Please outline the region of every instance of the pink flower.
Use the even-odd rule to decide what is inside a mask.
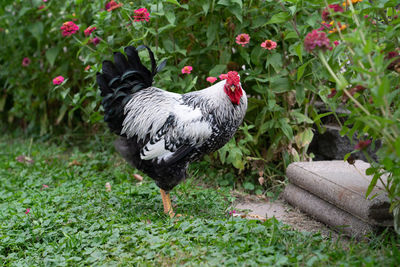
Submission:
[[[42,5],[37,8],[40,10],[45,8],[45,5]]]
[[[215,77],[210,76],[212,77],[207,77],[207,79],[206,80],[212,84],[213,83],[218,79]]]
[[[25,67],[29,66],[31,62],[30,58],[26,57],[24,58],[23,58],[22,62],[22,66]]]
[[[306,50],[309,52],[313,51],[316,47],[323,50],[330,49],[330,42],[326,35],[326,33],[315,30],[314,30],[310,33],[308,33],[304,41],[304,45]]]
[[[226,74],[222,74],[218,77],[222,80],[224,80],[228,78],[228,75]]]
[[[332,4],[325,8],[322,12],[322,19],[325,21],[327,21],[331,19],[330,16],[330,12],[343,12],[344,11],[342,7],[338,4]],[[333,9],[330,11],[329,10],[329,9]]]
[[[49,0],[43,0],[43,2],[47,2]]]
[[[87,65],[84,70],[86,71],[90,71],[88,70],[92,67],[89,65]]]
[[[30,208],[27,208],[25,212],[25,214],[28,214],[30,212]]]
[[[91,39],[90,38],[89,43],[95,44],[94,45],[96,46],[98,43],[99,45],[100,39],[97,37],[95,37]]]
[[[135,15],[134,16],[134,22],[139,22],[144,21],[148,22],[149,20],[149,13],[147,9],[145,8],[139,8],[141,9],[134,10]]]
[[[58,76],[53,79],[53,83],[54,85],[58,85],[64,82],[64,77],[62,76]]]
[[[366,148],[371,144],[372,140],[370,139],[366,140],[360,140],[357,145],[356,145],[354,149],[357,150],[362,150]]]
[[[335,46],[337,46],[341,43],[337,40],[336,40],[333,42]]]
[[[277,44],[277,43],[271,40],[265,40],[262,44],[261,42],[261,47],[263,47],[265,49],[272,50],[276,48]]]
[[[92,26],[94,27],[91,26],[86,29],[84,31],[85,36],[89,36],[92,32],[96,30],[96,27]]]
[[[121,4],[119,4],[113,0],[109,2],[105,5],[105,9],[109,12],[113,10],[122,6],[124,4],[119,3]]]
[[[184,67],[183,67],[181,71],[183,75],[184,74],[190,74],[193,68],[191,67],[193,66],[186,66]]]
[[[229,211],[229,215],[232,215],[236,213],[236,210],[231,210],[233,211]]]
[[[68,21],[62,24],[64,25],[59,28],[63,31],[62,32],[63,37],[69,36],[75,34],[79,29],[79,28],[75,23],[71,21]]]
[[[250,36],[248,34],[242,33],[243,34],[239,34],[236,38],[236,43],[240,45],[242,45],[243,48],[246,44],[248,44],[250,40]]]
[[[39,190],[43,190],[49,187],[48,185],[44,184],[43,184],[41,189]]]

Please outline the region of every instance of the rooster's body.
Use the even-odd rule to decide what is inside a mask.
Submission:
[[[158,187],[167,194],[173,187],[186,178],[186,170],[189,163],[200,158],[204,155],[217,150],[230,140],[243,120],[247,106],[247,100],[245,92],[241,88],[239,77],[235,72],[228,73],[227,79],[205,89],[181,95],[165,91],[152,86],[153,78],[160,68],[156,68],[153,54],[148,48],[152,65],[151,72],[142,65],[137,50],[133,47],[126,47],[127,59],[122,53],[114,53],[115,64],[109,61],[103,61],[103,74],[98,74],[97,79],[103,98],[102,102],[105,113],[105,119],[111,130],[120,136],[115,144],[117,149],[128,162],[154,179]]]

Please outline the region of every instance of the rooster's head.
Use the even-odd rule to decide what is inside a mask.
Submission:
[[[242,88],[240,82],[240,77],[236,71],[230,71],[227,73],[227,77],[226,82],[224,88],[225,93],[228,95],[233,104],[239,105],[241,96],[243,95]]]

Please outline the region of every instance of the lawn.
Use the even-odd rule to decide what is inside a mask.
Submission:
[[[239,266],[269,266],[273,265],[316,266],[326,265],[341,266],[400,266],[399,238],[393,232],[386,232],[379,236],[371,237],[369,242],[332,240],[317,233],[296,232],[274,219],[263,222],[247,220],[229,216],[227,211],[233,200],[230,194],[230,188],[219,188],[214,185],[204,186],[200,178],[203,171],[192,167],[192,172],[197,174],[192,178],[176,187],[171,193],[177,212],[185,215],[177,219],[171,219],[162,213],[162,204],[158,188],[145,176],[143,182],[137,181],[132,175],[136,171],[125,164],[111,148],[111,142],[93,141],[87,145],[69,146],[62,142],[52,142],[27,138],[0,136],[0,266],[80,266],[84,265],[105,266],[150,266],[155,265],[218,266],[222,265]],[[105,185],[108,181],[111,185],[111,191],[106,191]]]

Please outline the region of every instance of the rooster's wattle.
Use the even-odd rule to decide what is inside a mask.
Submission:
[[[141,62],[136,47],[129,46],[124,49],[126,56],[119,52],[114,53],[114,63],[107,61],[103,61],[102,72],[97,74],[97,82],[100,88],[104,110],[104,118],[112,132],[120,136],[114,145],[126,161],[152,178],[160,189],[164,206],[164,212],[174,217],[169,196],[169,191],[180,182],[186,178],[186,171],[189,163],[200,158],[204,155],[217,150],[230,140],[242,122],[247,108],[247,97],[241,86],[239,75],[235,72],[228,72],[225,79],[205,89],[188,93],[182,95],[166,91],[152,86],[153,78],[162,67],[157,67],[153,54],[149,48],[145,46],[138,47],[138,49],[144,48],[148,50],[153,70],[148,70]]]

